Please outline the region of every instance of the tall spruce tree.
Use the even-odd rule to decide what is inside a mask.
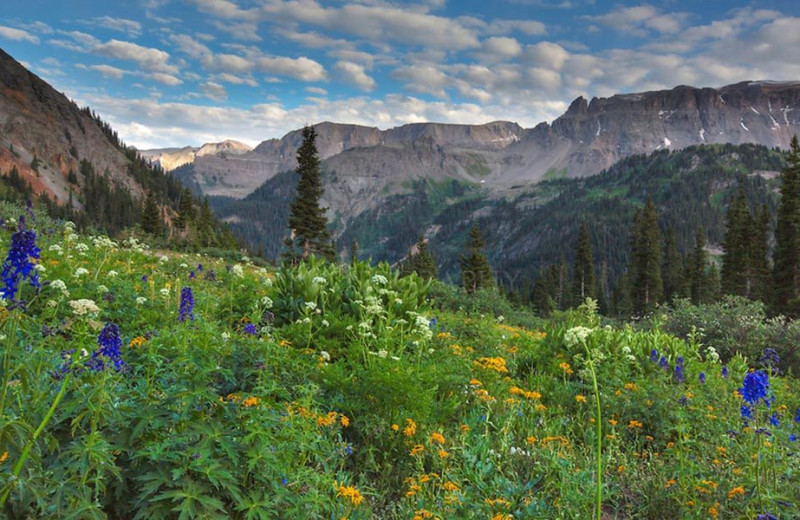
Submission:
[[[400,271],[402,275],[407,275],[414,272],[423,279],[429,280],[437,277],[436,263],[427,246],[427,242],[421,235],[414,247],[416,251],[412,252],[401,265]]]
[[[656,210],[653,201],[649,198],[644,208],[638,211],[634,217],[634,225],[632,243],[632,298],[635,312],[641,315],[652,310],[661,299],[663,295],[663,285],[661,273],[661,234],[659,229]]]
[[[688,268],[688,274],[690,285],[690,296],[692,303],[699,304],[708,302],[713,289],[710,285],[709,276],[707,272],[708,264],[708,254],[706,250],[707,241],[705,231],[701,226],[697,227],[696,234],[695,247]]]
[[[669,303],[673,298],[684,296],[683,286],[685,285],[683,279],[683,259],[678,250],[676,234],[673,228],[669,228],[666,235],[664,246],[664,262],[662,268],[664,295],[664,299]]]
[[[726,231],[723,244],[724,252],[722,259],[722,268],[721,289],[724,294],[736,295],[750,298],[752,279],[750,269],[751,264],[750,257],[752,224],[752,217],[748,208],[747,199],[744,188],[741,184],[735,198],[729,206],[726,218]]]
[[[326,208],[320,207],[320,201],[323,191],[321,180],[320,165],[315,141],[317,135],[313,127],[305,126],[302,132],[303,141],[297,152],[297,159],[298,165],[295,171],[299,176],[296,199],[291,204],[289,220],[290,236],[286,243],[287,248],[292,250],[284,252],[284,260],[292,263],[298,258],[305,261],[312,255],[322,256],[332,261],[336,257],[331,241],[331,236],[327,228]]]
[[[572,282],[572,301],[573,305],[578,306],[585,302],[586,298],[597,299],[596,283],[591,241],[585,220],[581,225],[575,252],[575,257]]]
[[[181,230],[185,229],[187,225],[192,224],[195,219],[195,213],[193,197],[189,188],[184,188],[181,194],[178,210],[178,216],[176,220],[176,227]]]
[[[767,303],[771,301],[771,290],[769,248],[769,232],[771,217],[771,213],[768,207],[764,203],[759,210],[755,218],[751,220],[753,226],[750,233],[751,243],[750,252],[751,272],[753,281],[752,298]]]
[[[355,265],[358,260],[359,249],[359,245],[357,239],[352,239],[350,246],[350,261],[351,265]]]
[[[140,221],[143,232],[156,236],[161,234],[163,226],[163,221],[161,215],[161,210],[154,192],[149,191],[145,200],[143,208],[141,212],[141,219]]]
[[[786,159],[788,163],[781,173],[780,203],[778,207],[775,234],[775,242],[773,275],[774,311],[792,317],[798,317],[798,279],[800,275],[800,145],[796,134],[792,139]]]
[[[494,282],[490,266],[484,250],[485,244],[479,228],[477,224],[473,224],[466,247],[466,255],[460,256],[459,263],[461,268],[462,284],[468,293],[472,294],[481,288],[494,286]]]

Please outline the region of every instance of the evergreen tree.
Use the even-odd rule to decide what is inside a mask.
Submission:
[[[749,234],[751,238],[750,259],[750,266],[753,286],[752,291],[752,298],[766,303],[771,301],[771,295],[769,253],[769,231],[771,216],[770,210],[766,205],[762,205],[754,219],[751,219],[752,225],[752,229]]]
[[[708,264],[708,254],[706,250],[706,237],[704,229],[699,225],[696,232],[695,248],[689,264],[688,273],[690,284],[690,296],[692,303],[699,304],[708,302],[712,289],[709,285],[709,277],[706,271]]]
[[[773,275],[774,311],[795,318],[798,314],[797,304],[798,290],[798,280],[800,273],[800,145],[796,134],[791,141],[790,149],[786,158],[787,164],[781,173],[780,201],[777,212]]]
[[[581,225],[576,247],[572,283],[572,304],[579,307],[587,298],[597,299],[594,267],[591,241],[585,220]]]
[[[568,293],[569,281],[569,274],[567,262],[564,255],[562,254],[560,263],[558,269],[558,273],[555,298],[558,305],[558,309],[565,310],[569,308],[571,303]]]
[[[423,279],[429,280],[437,278],[436,264],[434,259],[428,249],[426,240],[421,235],[414,247],[416,251],[410,254],[406,259],[401,266],[401,274],[406,275],[414,272]]]
[[[203,247],[207,247],[215,245],[215,238],[214,220],[213,215],[210,209],[208,198],[206,196],[200,208],[196,226],[197,228],[198,240]]]
[[[162,231],[163,223],[161,216],[161,210],[155,195],[151,190],[147,195],[141,214],[141,226],[143,231],[154,236],[160,236]]]
[[[631,297],[633,292],[631,285],[630,272],[624,272],[617,280],[611,296],[611,303],[612,313],[619,318],[624,319],[628,319],[633,315],[634,309],[634,304]]]
[[[350,247],[350,262],[352,266],[358,261],[359,245],[357,239],[352,239]]]
[[[298,256],[294,251],[284,256],[298,257],[304,261],[311,255],[320,255],[332,261],[336,255],[331,243],[331,236],[327,228],[326,208],[320,207],[320,199],[323,193],[321,180],[320,165],[315,142],[317,135],[313,127],[306,126],[303,130],[303,141],[297,152],[298,165],[295,171],[299,176],[296,199],[291,204],[289,221],[291,248],[293,250],[297,247],[301,250]]]
[[[542,317],[548,317],[554,311],[558,309],[558,303],[555,297],[558,291],[558,284],[560,267],[556,265],[550,265],[549,267],[541,269],[538,277],[535,282],[531,299],[534,308]]]
[[[185,188],[181,195],[178,211],[178,216],[176,220],[176,227],[181,230],[185,229],[187,225],[193,223],[195,219],[195,213],[192,195],[189,189]]]
[[[651,310],[661,300],[663,293],[663,285],[661,275],[661,236],[658,224],[656,211],[652,200],[648,199],[644,209],[637,212],[634,217],[634,224],[632,246],[632,298],[635,312],[641,315]]]
[[[481,288],[488,287],[492,287],[494,283],[490,266],[484,251],[485,244],[477,224],[473,224],[466,247],[466,255],[461,256],[459,262],[461,268],[462,284],[466,291],[471,294]]]
[[[683,297],[683,292],[682,287],[684,286],[683,275],[683,259],[678,251],[676,234],[673,228],[669,228],[667,232],[664,247],[664,262],[662,267],[664,294],[665,301],[670,302],[674,297]]]
[[[722,268],[721,289],[724,294],[728,294],[749,297],[751,292],[750,253],[751,239],[750,235],[753,225],[751,215],[747,205],[747,199],[744,187],[740,186],[734,201],[730,204],[726,218],[726,231],[723,244],[724,252],[722,259]]]
[[[604,258],[601,264],[600,275],[597,286],[598,308],[599,313],[603,315],[610,315],[611,313],[610,293],[608,283],[609,272],[608,265],[608,261]]]

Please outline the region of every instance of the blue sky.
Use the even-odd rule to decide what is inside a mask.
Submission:
[[[411,122],[481,123],[499,119],[515,121],[527,127],[558,117],[578,94],[588,97],[674,87],[678,85],[719,86],[751,79],[800,80],[800,1],[670,0],[652,3],[591,0],[418,0],[412,3],[385,0],[131,0],[124,2],[101,0],[22,0],[5,3],[0,21],[0,47],[82,105],[90,105],[117,129],[126,142],[141,148],[192,145],[232,138],[253,145],[307,124],[326,120],[387,128]]]

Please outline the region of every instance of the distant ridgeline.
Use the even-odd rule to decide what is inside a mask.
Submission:
[[[774,212],[777,199],[778,173],[785,164],[782,152],[757,145],[706,145],[690,147],[676,152],[667,150],[625,158],[603,173],[586,178],[549,180],[518,191],[512,198],[487,197],[477,186],[452,180],[439,183],[424,180],[416,181],[410,193],[389,196],[380,208],[367,211],[346,223],[333,218],[339,252],[344,253],[354,239],[359,243],[360,256],[393,263],[403,259],[421,234],[429,238],[429,248],[437,261],[440,279],[457,283],[459,278],[458,258],[462,253],[471,224],[477,221],[486,239],[486,250],[501,285],[526,299],[543,269],[564,263],[571,269],[581,221],[586,221],[601,285],[611,288],[629,263],[631,231],[635,209],[643,207],[649,197],[654,201],[662,231],[674,229],[679,252],[686,255],[694,246],[697,226],[704,227],[712,252],[718,252],[724,238],[726,209],[740,185],[744,186],[749,205],[754,209],[764,204]],[[263,250],[268,257],[278,257],[291,201],[295,193],[296,175],[291,171],[274,176],[244,200],[210,197],[213,211],[254,249]],[[329,183],[335,172],[323,172]]]

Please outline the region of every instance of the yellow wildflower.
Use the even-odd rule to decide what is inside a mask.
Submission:
[[[728,494],[728,499],[732,499],[738,495],[744,495],[745,491],[743,486],[739,486],[730,490]]]
[[[578,403],[586,403],[587,401],[585,396],[580,394],[575,396],[575,401]]]
[[[6,450],[1,456],[0,454],[0,464],[4,463],[9,458],[9,454]]]
[[[450,481],[443,483],[443,487],[446,491],[450,492],[459,491],[459,486],[451,481]]]
[[[445,444],[445,439],[443,435],[441,433],[435,432],[431,434],[430,439],[431,443],[441,444]]]
[[[630,420],[628,426],[627,426],[629,429],[638,428],[640,429],[643,428],[643,424],[640,422],[636,420]]]
[[[392,424],[391,427],[392,430],[396,432],[399,431],[399,425],[397,424]]]
[[[251,407],[256,405],[259,404],[260,400],[258,397],[253,396],[246,398],[242,403],[242,405],[246,407]]]
[[[142,336],[137,336],[130,341],[129,346],[132,347],[137,347],[145,343],[147,339]]]
[[[420,444],[416,444],[412,449],[410,453],[412,455],[410,456],[415,456],[424,451],[424,446]]]
[[[353,505],[356,506],[360,505],[363,502],[364,498],[357,489],[351,486],[339,486],[337,496],[341,496],[350,500]]]
[[[559,368],[567,375],[569,375],[573,373],[573,372],[569,363],[563,362],[559,364]]]
[[[350,425],[350,421],[348,417],[342,414],[340,418],[340,421],[343,427],[347,427]]]
[[[474,364],[482,368],[495,371],[499,373],[507,373],[508,371],[505,359],[501,357],[483,357],[474,361]]]
[[[403,433],[406,437],[410,437],[414,435],[416,432],[417,426],[415,422],[411,419],[407,419],[407,426],[404,428]]]

